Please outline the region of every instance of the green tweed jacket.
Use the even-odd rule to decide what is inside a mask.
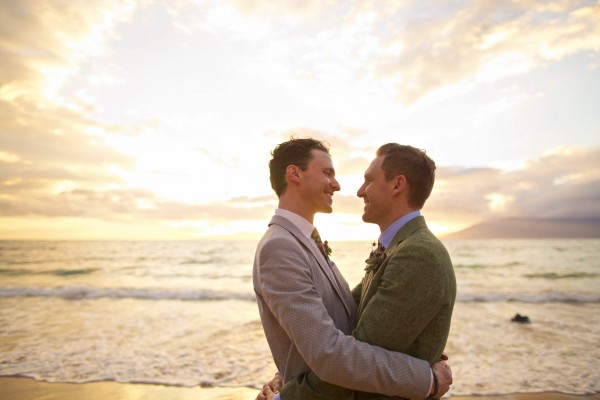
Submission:
[[[353,295],[359,306],[358,322],[353,334],[358,340],[387,349],[407,354],[427,361],[431,364],[439,360],[445,347],[450,328],[451,317],[456,295],[456,282],[452,263],[445,247],[431,232],[427,227],[424,218],[420,216],[411,220],[398,231],[389,247],[385,250],[386,258],[377,270],[367,273],[360,284],[353,291]],[[281,391],[281,400],[338,400],[395,398],[372,393],[356,392],[322,381],[312,372],[300,375],[285,384]]]

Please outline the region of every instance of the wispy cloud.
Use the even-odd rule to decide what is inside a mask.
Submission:
[[[426,207],[428,214],[438,221],[463,221],[463,226],[493,218],[506,217],[528,217],[545,218],[568,217],[600,217],[600,148],[588,149],[566,147],[558,149],[538,159],[530,160],[523,166],[517,169],[506,171],[494,168],[480,168],[441,167],[438,173],[435,190]]]
[[[268,45],[255,57],[267,63],[277,58],[294,57],[293,69],[281,71],[286,78],[295,77],[300,80],[323,82],[332,80],[367,84],[373,88],[392,85],[398,98],[409,105],[434,91],[460,85],[467,86],[482,82],[492,82],[505,77],[525,73],[581,51],[598,51],[600,47],[600,33],[597,22],[600,17],[600,4],[593,1],[540,1],[518,2],[477,1],[443,2],[435,1],[379,1],[375,2],[355,2],[348,5],[338,2],[275,3],[271,2],[235,2],[238,12],[264,22],[271,29],[263,31],[262,38],[269,37]],[[275,72],[261,63],[261,70]],[[247,37],[253,37],[248,26]],[[243,29],[243,24],[232,24]],[[303,35],[292,35],[301,30]]]
[[[600,217],[600,168],[600,148],[588,150],[577,148],[565,148],[536,160],[532,160],[519,169],[508,171],[492,168],[480,168],[440,167],[434,191],[426,207],[426,211],[435,221],[461,221],[465,224],[501,216],[534,217]],[[201,204],[180,202],[162,198],[147,190],[125,189],[77,189],[58,191],[50,182],[77,181],[78,177],[61,170],[32,171],[31,176],[25,175],[20,179],[6,177],[2,188],[3,198],[0,214],[7,216],[26,215],[51,216],[72,216],[119,219],[126,216],[174,221],[202,219],[215,221],[238,220],[255,220],[267,217],[276,205],[276,198],[271,192],[258,197],[232,197],[224,202]],[[335,212],[356,214],[361,212],[361,201],[354,195],[355,187],[347,190],[348,194],[335,195]],[[338,170],[338,179],[343,180],[346,175],[355,171],[342,168]],[[366,168],[368,161],[362,157],[355,167]],[[268,180],[267,174],[256,179]],[[337,150],[332,144],[332,153]]]
[[[18,1],[5,1],[0,8],[1,34],[0,50],[3,60],[0,71],[3,78],[0,99],[14,98],[44,92],[48,94],[59,85],[65,83],[69,76],[83,60],[100,55],[107,51],[107,41],[112,37],[116,24],[125,20],[131,16],[133,2],[89,2],[85,4],[74,2],[59,3],[44,0],[31,3],[25,3]]]
[[[386,41],[388,47],[401,49],[398,54],[382,55],[375,61],[377,75],[392,76],[397,84],[398,96],[405,101],[410,102],[418,99],[430,92],[444,87],[462,83],[472,84],[478,81],[492,81],[515,74],[523,74],[574,53],[584,50],[597,50],[600,46],[600,36],[597,26],[600,5],[594,2],[567,1],[557,2],[519,2],[475,1],[471,2],[441,4],[437,7],[427,2],[414,3],[409,7],[401,7],[392,14],[379,15],[378,23],[394,21],[401,22],[389,33]]]

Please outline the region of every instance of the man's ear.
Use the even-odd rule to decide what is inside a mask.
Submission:
[[[394,193],[395,194],[400,193],[406,189],[407,185],[407,181],[405,176],[403,175],[399,175],[393,179],[394,183],[394,185],[392,189]]]
[[[299,183],[300,180],[299,167],[295,165],[288,165],[286,168],[286,177],[289,181]]]

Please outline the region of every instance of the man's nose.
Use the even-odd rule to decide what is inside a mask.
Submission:
[[[364,191],[364,185],[361,185],[358,190],[356,196],[357,194],[357,197],[361,198],[363,197],[365,192]]]
[[[335,191],[339,191],[341,190],[341,186],[337,179],[333,178],[332,183],[333,188]]]

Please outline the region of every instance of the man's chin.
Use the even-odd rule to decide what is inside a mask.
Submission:
[[[323,213],[327,213],[328,214],[333,212],[333,208],[331,206],[329,207],[325,207],[322,209],[317,212]]]

